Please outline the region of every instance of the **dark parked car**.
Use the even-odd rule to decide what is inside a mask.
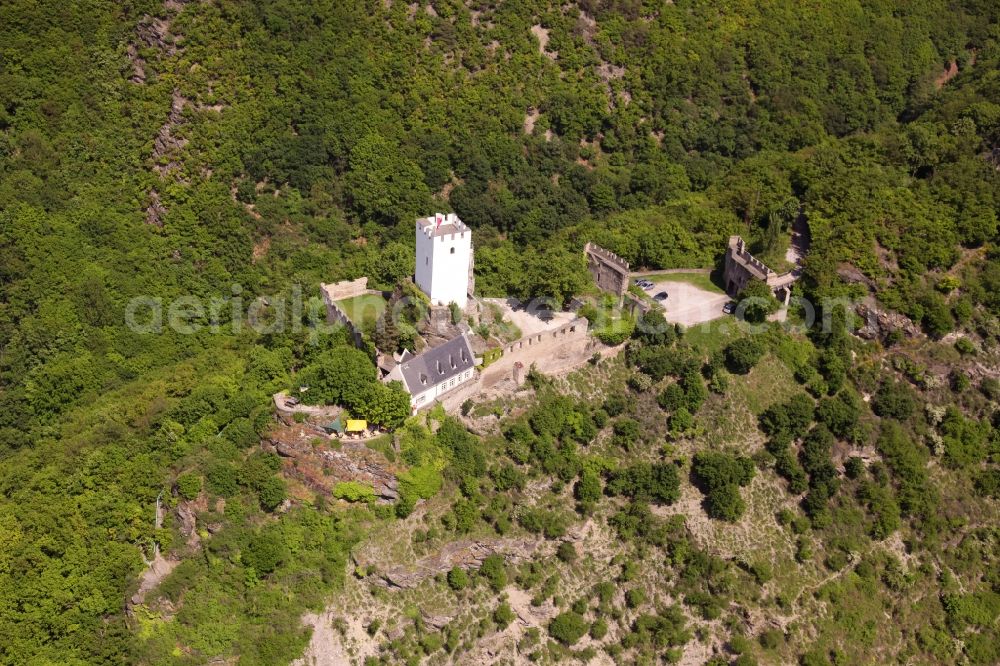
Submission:
[[[724,305],[722,310],[724,314],[731,314],[735,311],[736,307],[736,303],[733,301],[729,301]]]
[[[658,293],[654,296],[654,300],[662,301],[666,300],[668,298],[668,294],[666,291],[662,291]]]

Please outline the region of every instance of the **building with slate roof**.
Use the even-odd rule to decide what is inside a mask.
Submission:
[[[436,399],[474,379],[476,360],[468,338],[463,334],[441,345],[427,351],[417,356],[410,356],[405,352],[401,362],[392,369],[386,377],[386,381],[396,380],[402,382],[411,397],[411,407],[414,411],[432,404]]]

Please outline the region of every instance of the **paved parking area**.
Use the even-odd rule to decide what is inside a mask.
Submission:
[[[716,319],[725,316],[721,309],[730,299],[727,295],[705,290],[689,283],[678,281],[662,281],[645,290],[651,297],[663,291],[667,291],[668,297],[666,301],[659,301],[665,309],[665,317],[668,322],[681,324],[688,327]]]

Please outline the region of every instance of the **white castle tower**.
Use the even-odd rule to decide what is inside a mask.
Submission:
[[[416,220],[416,254],[415,281],[418,287],[429,296],[432,305],[447,305],[452,302],[464,309],[467,303],[467,296],[473,289],[473,255],[471,231],[454,213],[440,214]]]

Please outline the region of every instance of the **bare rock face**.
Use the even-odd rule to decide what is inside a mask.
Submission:
[[[425,557],[410,565],[398,565],[379,572],[375,582],[389,588],[412,589],[425,579],[447,572],[456,567],[466,569],[479,567],[486,558],[495,553],[503,555],[510,561],[517,562],[529,558],[537,549],[537,542],[525,539],[494,540],[461,540],[446,544],[438,553]],[[362,552],[357,558],[360,565],[365,558]]]
[[[446,625],[452,621],[453,616],[445,615],[433,615],[422,613],[421,615],[422,619],[426,625],[434,629],[439,630],[443,629]]]
[[[196,502],[185,501],[183,500],[177,503],[176,511],[176,515],[178,519],[180,534],[187,538],[185,542],[188,547],[193,548],[197,547],[200,542],[200,536],[197,531],[197,520],[196,515],[197,511],[206,509],[206,506],[196,506]]]
[[[358,442],[342,441],[338,450],[331,447],[325,433],[308,423],[279,425],[269,435],[263,445],[286,459],[285,474],[299,480],[312,490],[329,495],[338,482],[353,481],[370,484],[378,497],[385,501],[393,501],[399,498],[398,484],[395,467],[388,462],[383,455]]]
[[[159,193],[155,189],[150,191],[149,196],[149,204],[146,209],[146,223],[162,228],[163,226],[163,217],[166,215],[167,211],[161,201]]]
[[[883,337],[892,331],[900,330],[909,337],[915,337],[921,334],[920,328],[911,320],[902,314],[879,310],[873,305],[859,304],[857,308],[857,313],[864,321],[864,325],[857,331],[857,335],[866,339],[874,339]]]

